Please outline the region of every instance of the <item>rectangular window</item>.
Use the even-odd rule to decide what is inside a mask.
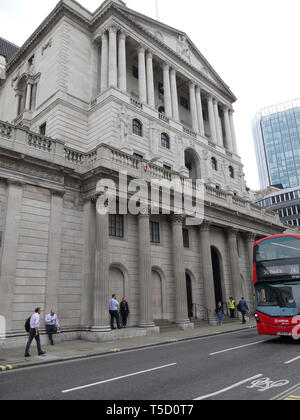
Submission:
[[[189,102],[186,98],[181,96],[180,99],[180,103],[182,107],[188,110],[190,110]]]
[[[39,133],[44,136],[46,136],[46,123],[45,123],[39,127]]]
[[[183,240],[184,248],[190,248],[189,234],[189,230],[187,229],[183,229]]]
[[[132,68],[132,74],[134,78],[139,79],[139,72],[138,67],[133,65]]]
[[[111,237],[124,238],[124,216],[120,215],[109,215],[109,234]]]
[[[162,82],[158,82],[158,88],[159,94],[164,95],[164,86]]]
[[[160,244],[160,227],[158,222],[150,222],[150,239],[151,243],[158,244]]]

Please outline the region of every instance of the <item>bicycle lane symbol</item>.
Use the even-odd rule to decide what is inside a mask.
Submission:
[[[283,387],[289,385],[290,381],[286,380],[273,381],[269,378],[260,378],[260,379],[253,381],[250,386],[246,387],[249,389],[256,389],[258,393],[259,392],[264,392],[274,388],[278,388]]]

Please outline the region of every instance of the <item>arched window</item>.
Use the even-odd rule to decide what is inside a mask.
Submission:
[[[143,136],[143,129],[142,124],[138,119],[134,119],[132,125],[132,130],[133,134],[134,134],[141,137]]]
[[[235,172],[233,167],[231,166],[229,166],[229,173],[231,178],[234,179],[235,177]]]
[[[170,149],[170,140],[169,136],[165,133],[162,133],[161,138],[161,146],[165,148]]]
[[[218,166],[216,158],[213,157],[211,160],[212,169],[216,171],[218,171]]]

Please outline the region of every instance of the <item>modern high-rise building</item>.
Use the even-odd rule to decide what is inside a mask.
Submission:
[[[300,185],[300,99],[297,99],[278,105],[266,108],[258,112],[253,121],[252,125],[260,183],[262,189],[272,185],[281,185],[285,188],[292,188]]]

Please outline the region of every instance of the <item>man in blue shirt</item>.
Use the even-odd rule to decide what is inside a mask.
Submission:
[[[115,294],[114,295],[113,293],[112,298],[109,303],[109,311],[111,318],[111,329],[113,330],[117,329],[114,326],[114,319],[116,319],[118,329],[121,329],[120,320],[118,309],[120,305]]]

